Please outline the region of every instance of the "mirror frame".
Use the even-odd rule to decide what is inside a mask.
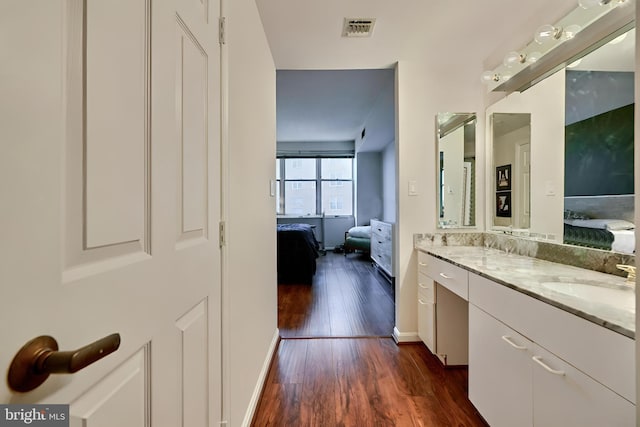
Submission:
[[[435,176],[436,190],[435,217],[436,221],[435,226],[437,230],[451,230],[460,229],[469,230],[478,228],[478,184],[480,176],[478,172],[478,141],[477,130],[478,116],[476,112],[460,112],[448,113],[438,113],[435,117],[436,142],[435,147]],[[475,128],[473,147],[474,147],[475,166],[473,172],[473,179],[476,183],[473,196],[476,201],[473,214],[474,221],[474,225],[466,225],[460,224],[448,227],[443,227],[440,223],[441,195],[441,182],[440,173],[441,169],[440,158],[440,141],[443,134],[447,134],[461,126],[465,126],[472,122]],[[440,114],[451,114],[454,120],[448,120],[441,126],[439,119]]]

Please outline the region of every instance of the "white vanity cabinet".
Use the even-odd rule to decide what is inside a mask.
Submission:
[[[370,249],[371,257],[376,264],[390,277],[394,277],[393,262],[393,224],[375,220],[370,220],[371,230],[371,245]]]
[[[635,353],[633,340],[495,282],[474,274],[469,274],[469,398],[492,427],[519,425],[550,426],[635,426]]]
[[[534,344],[529,340],[473,305],[469,303],[469,398],[488,423],[493,427],[508,426],[518,426],[525,427],[533,425],[533,379],[531,373],[531,360]]]
[[[436,352],[436,337],[435,296],[435,282],[427,275],[428,269],[428,255],[422,252],[418,252],[418,290],[417,294],[418,310],[418,334],[420,338],[433,354]]]
[[[445,365],[449,366],[468,365],[468,271],[418,250],[418,335],[425,344],[441,361]]]

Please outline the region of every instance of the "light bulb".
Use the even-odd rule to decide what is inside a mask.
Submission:
[[[562,29],[549,24],[545,24],[538,28],[536,31],[534,39],[539,44],[543,44],[560,37],[562,33]]]
[[[482,83],[488,84],[494,82],[498,82],[500,79],[500,75],[492,71],[486,71],[482,73],[481,78]]]
[[[586,9],[595,8],[593,7],[601,6],[605,3],[600,0],[578,0],[578,3],[581,8]]]
[[[576,35],[582,28],[580,25],[574,24],[575,25],[570,25],[565,28],[564,31],[563,35],[566,40],[570,40],[574,38]]]
[[[510,68],[515,65],[519,63],[524,63],[525,61],[526,55],[524,54],[520,54],[520,53],[516,51],[512,51],[507,53],[503,60],[503,64],[507,67]]]
[[[528,54],[526,59],[527,63],[531,63],[530,64],[537,62],[542,56],[542,53],[537,51],[535,51]]]

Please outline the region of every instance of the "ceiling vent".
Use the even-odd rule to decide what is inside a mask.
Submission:
[[[342,33],[342,37],[367,37],[371,36],[375,22],[375,18],[345,18]]]

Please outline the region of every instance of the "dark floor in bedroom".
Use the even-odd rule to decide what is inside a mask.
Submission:
[[[392,286],[372,265],[368,256],[357,254],[345,255],[329,253],[318,259],[318,270],[311,285],[278,285],[278,323],[282,339],[274,356],[252,424],[258,426],[486,426],[467,398],[467,368],[444,369],[437,358],[421,343],[397,345],[391,337],[394,324],[394,291]]]
[[[386,337],[392,336],[395,319],[394,287],[373,265],[369,256],[360,253],[340,254],[329,252],[317,259],[317,269],[312,285],[298,284],[278,285],[278,324],[281,338],[340,337],[359,337],[363,336]]]

